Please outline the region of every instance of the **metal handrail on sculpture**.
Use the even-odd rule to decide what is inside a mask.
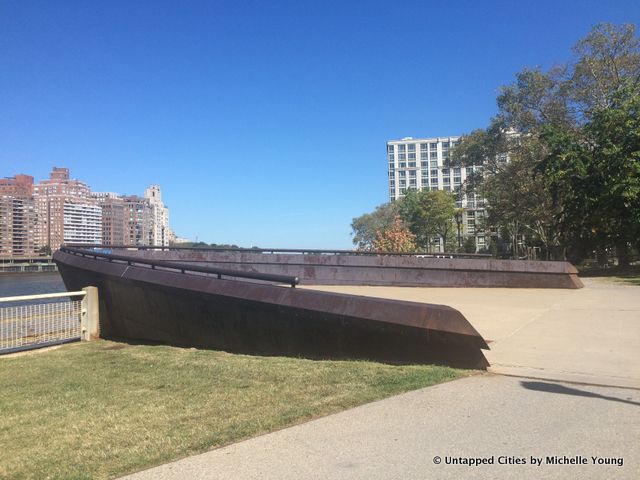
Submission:
[[[217,275],[218,280],[224,277],[242,278],[287,284],[294,288],[299,282],[298,277],[273,274],[269,274],[222,269],[192,265],[186,265],[175,262],[152,260],[128,257],[129,256],[87,250],[62,246],[59,250],[71,254],[86,257],[91,257],[95,259],[102,258],[110,262],[115,261],[127,262],[128,265],[146,265],[154,269],[158,267],[165,269],[180,270],[183,274],[187,272],[193,272]]]
[[[244,248],[222,247],[192,247],[170,246],[144,246],[80,244],[74,243],[66,245],[66,247],[91,248],[118,249],[152,250],[167,251],[171,250],[235,252],[256,253],[282,253],[320,255],[344,255],[367,256],[410,256],[440,258],[491,258],[492,254],[463,253],[441,252],[383,252],[351,250],[296,249],[276,248]]]

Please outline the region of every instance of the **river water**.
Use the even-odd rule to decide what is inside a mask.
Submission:
[[[38,273],[20,273],[0,274],[0,297],[41,294],[50,293],[65,292],[66,288],[58,272],[40,272]]]

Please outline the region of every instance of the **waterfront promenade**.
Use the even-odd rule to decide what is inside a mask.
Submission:
[[[491,372],[405,394],[134,474],[129,479],[249,479],[342,478],[346,479],[499,478],[539,478],[544,479],[589,478],[635,479],[640,477],[640,328],[640,289],[603,279],[586,279],[584,290],[508,289],[454,289],[371,287],[315,287],[311,288],[447,304],[459,309],[490,342]],[[526,463],[492,464],[474,467],[446,464],[446,457],[495,459],[501,456]],[[547,457],[564,462],[564,457],[587,464],[547,464]],[[542,465],[533,466],[531,457],[542,458]]]

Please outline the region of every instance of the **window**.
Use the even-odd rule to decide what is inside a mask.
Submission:
[[[392,171],[389,172],[389,177],[392,178],[394,178],[394,172]]]
[[[393,161],[394,160],[394,156],[395,155],[391,154],[389,156],[389,161]]]
[[[421,163],[421,167],[424,169],[428,168],[428,162],[426,161],[422,161]]]
[[[398,160],[405,160],[406,158],[406,154],[402,153],[400,154],[398,154]]]
[[[409,176],[414,177],[416,176],[416,170],[410,170],[409,172]]]
[[[450,178],[448,177],[443,177],[443,184],[448,185],[450,184]]]
[[[442,142],[442,148],[443,150],[448,149],[449,149],[450,145],[451,144],[447,141],[448,142]]]
[[[422,170],[421,172],[421,176],[424,177],[428,177],[428,171],[426,170]]]
[[[399,185],[402,187],[406,186],[406,181],[405,179],[401,179],[399,182]]]
[[[467,167],[466,169],[466,173],[468,176],[473,174],[473,167]]]
[[[426,143],[421,143],[420,146],[420,150],[423,151],[427,151],[428,144]]]
[[[416,156],[415,152],[413,153],[409,153],[408,155],[408,159],[411,160],[416,160]]]
[[[433,169],[430,171],[430,175],[433,177],[437,177],[438,173],[439,172],[435,169]]]
[[[432,160],[431,163],[431,168],[436,168],[438,167],[438,163],[437,160]]]
[[[433,185],[437,185],[438,181],[438,179],[432,177],[430,181],[430,184]]]
[[[417,184],[417,182],[415,178],[411,178],[410,181],[410,186],[416,186]]]
[[[403,195],[405,194],[406,190],[406,188],[402,187],[404,188],[400,188],[400,194]]]
[[[431,151],[430,154],[430,158],[432,159],[436,159],[438,158],[437,153],[436,151]]]
[[[437,142],[434,142],[430,143],[430,149],[433,151],[437,150]]]
[[[398,174],[399,177],[402,178],[406,176],[406,171],[399,171]]]
[[[387,147],[388,153],[393,154],[394,150],[394,146],[392,145],[387,145]]]
[[[410,168],[414,168],[416,167],[416,163],[414,160],[413,162],[409,162],[408,165]]]
[[[404,154],[405,150],[405,145],[398,145],[398,152],[403,152]]]
[[[428,160],[428,152],[424,151],[422,151],[420,156],[421,160]]]
[[[457,176],[454,176],[454,184],[459,185],[461,184],[461,177]]]
[[[400,162],[399,164],[399,168],[406,168],[406,162]]]
[[[390,170],[394,170],[394,163],[389,163],[389,168]]]
[[[451,187],[449,185],[445,185],[443,188],[443,190],[447,191],[451,191]]]
[[[459,175],[461,174],[461,170],[460,167],[457,167],[453,169],[455,175]]]
[[[408,147],[408,152],[415,152],[415,144],[410,144],[406,147]]]
[[[473,218],[475,217],[475,213],[474,211],[470,211],[468,212],[467,213],[467,218]]]
[[[450,173],[450,170],[447,168],[443,168],[442,171],[442,175],[444,176],[446,175],[447,177]]]
[[[395,180],[391,180],[390,183],[390,187],[395,187]]]

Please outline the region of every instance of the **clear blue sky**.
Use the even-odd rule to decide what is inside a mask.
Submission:
[[[60,1],[0,0],[0,177],[22,172],[44,179],[53,165],[70,167],[72,176],[88,183],[93,190],[141,194],[150,183],[160,184],[171,215],[171,224],[180,236],[211,242],[268,247],[351,248],[350,220],[388,200],[385,141],[396,138],[461,134],[485,126],[496,112],[495,99],[499,87],[512,81],[515,73],[526,66],[548,67],[571,59],[570,47],[599,21],[640,23],[639,1],[418,1],[414,2],[320,1]]]

